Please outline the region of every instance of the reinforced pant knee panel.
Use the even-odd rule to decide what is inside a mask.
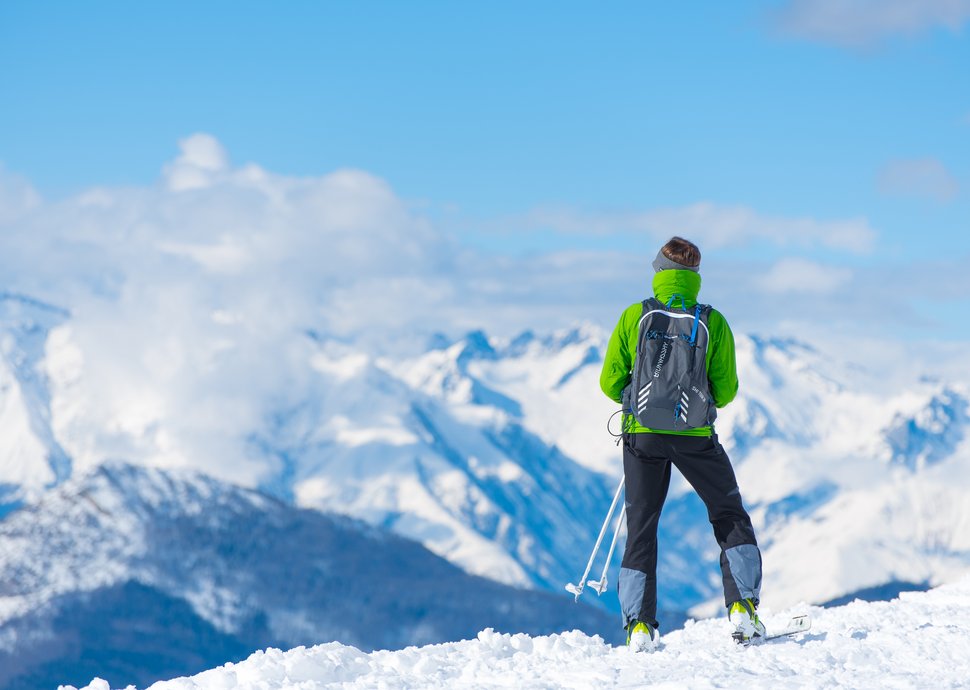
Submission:
[[[658,626],[656,619],[656,578],[640,570],[625,567],[621,567],[618,582],[618,594],[620,602],[624,629],[628,626],[631,621],[638,620],[648,623],[656,630]]]
[[[762,562],[760,550],[756,544],[742,544],[725,550],[724,555],[727,566],[726,573],[730,575],[731,580],[737,591],[737,596],[725,586],[725,602],[728,606],[735,601],[742,599],[752,599],[756,602],[760,602],[760,597],[762,573]]]

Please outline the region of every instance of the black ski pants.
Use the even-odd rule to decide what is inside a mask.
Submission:
[[[618,583],[618,590],[625,628],[634,618],[657,627],[657,536],[660,514],[669,488],[671,464],[675,465],[706,505],[715,538],[721,549],[720,559],[726,606],[743,598],[760,599],[761,556],[750,519],[743,505],[733,468],[727,455],[715,436],[703,437],[650,433],[629,433],[624,435],[623,447],[627,540]]]

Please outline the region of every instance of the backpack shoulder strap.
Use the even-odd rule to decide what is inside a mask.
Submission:
[[[653,297],[649,297],[642,301],[642,309],[639,321],[639,327],[642,328],[646,320],[647,315],[656,311],[666,311],[665,307],[660,301]]]

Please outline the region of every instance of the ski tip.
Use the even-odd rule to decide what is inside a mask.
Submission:
[[[806,615],[793,617],[784,628],[777,631],[768,633],[765,637],[766,640],[776,639],[784,637],[787,637],[808,631],[811,627],[811,618]]]

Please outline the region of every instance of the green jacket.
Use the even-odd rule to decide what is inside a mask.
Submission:
[[[600,381],[601,388],[608,397],[618,403],[622,403],[622,392],[631,380],[638,339],[638,326],[642,313],[642,303],[638,302],[625,310],[611,336],[605,356]],[[735,398],[738,388],[734,338],[727,321],[718,311],[711,309],[708,323],[710,339],[706,357],[706,365],[711,394],[717,407],[724,407]],[[675,294],[683,297],[687,310],[696,305],[702,279],[698,273],[686,270],[666,270],[655,273],[653,281],[654,296],[665,305]],[[680,435],[710,436],[713,428],[705,427],[683,431],[660,431],[641,426],[631,414],[624,414],[623,430],[633,433],[664,433]],[[676,302],[679,306],[681,302],[679,297]]]

